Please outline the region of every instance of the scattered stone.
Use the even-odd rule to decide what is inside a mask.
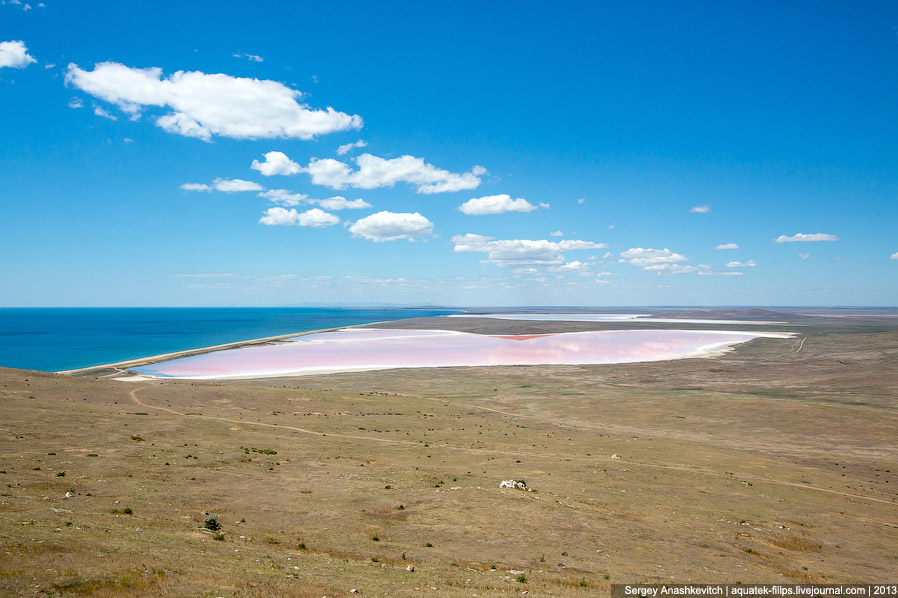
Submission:
[[[415,571],[415,567],[413,565],[409,564],[406,568],[406,571],[410,572],[414,572]]]
[[[361,592],[359,590],[355,589],[351,589],[349,593],[354,594],[360,594]]]
[[[505,480],[499,483],[499,488],[507,488],[520,490],[525,491],[532,492],[532,491],[523,480]]]
[[[615,460],[623,458],[617,454],[613,454],[611,457],[612,460]]]
[[[71,491],[67,491],[64,496],[65,499],[71,498],[75,496],[75,493]]]

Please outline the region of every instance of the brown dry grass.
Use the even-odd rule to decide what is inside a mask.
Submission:
[[[264,381],[131,383],[0,369],[0,593],[71,596],[335,596],[357,587],[367,595],[487,596],[528,591],[533,595],[577,596],[606,591],[617,581],[796,582],[890,581],[898,564],[898,410],[898,334],[894,331],[816,332],[797,354],[794,340],[759,340],[721,358],[613,366],[518,367],[387,371]],[[205,512],[221,516],[223,541],[202,529]],[[536,493],[498,489],[500,479],[525,479]]]

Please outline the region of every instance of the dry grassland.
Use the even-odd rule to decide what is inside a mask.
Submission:
[[[138,383],[0,369],[0,594],[42,596],[341,596],[356,588],[364,595],[492,596],[517,594],[571,596],[606,593],[612,582],[894,582],[898,568],[898,330],[864,325],[855,330],[806,328],[802,339],[758,339],[722,357],[629,365],[415,369],[222,383],[178,381]],[[524,479],[533,492],[498,488],[505,479]],[[217,514],[223,528],[218,536],[203,527],[207,514]]]

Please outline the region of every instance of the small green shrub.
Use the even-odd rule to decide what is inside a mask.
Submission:
[[[210,514],[205,518],[203,527],[211,531],[217,531],[221,530],[221,526],[219,518],[215,515]]]
[[[520,583],[527,583],[527,579],[525,574],[522,573],[516,577],[516,581]]]
[[[133,510],[129,507],[125,507],[122,511],[123,514],[129,515],[133,514]]]

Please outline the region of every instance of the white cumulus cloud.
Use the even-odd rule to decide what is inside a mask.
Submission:
[[[892,260],[898,260],[898,252],[896,252],[892,254],[890,256],[891,261]]]
[[[301,102],[302,93],[275,81],[236,77],[224,74],[178,71],[165,78],[161,68],[132,68],[113,61],[95,64],[93,71],[83,70],[75,64],[69,64],[65,80],[70,84],[95,97],[114,104],[127,113],[136,115],[146,107],[169,108],[170,112],[156,118],[156,124],[168,132],[208,140],[214,135],[238,139],[283,138],[311,139],[319,135],[345,130],[362,128],[361,116],[339,112],[329,107],[323,110],[312,108]]]
[[[281,205],[289,207],[304,204],[315,204],[327,210],[362,209],[371,207],[371,205],[362,199],[350,200],[340,196],[337,196],[324,199],[315,199],[309,198],[306,194],[296,193],[282,189],[272,189],[259,193],[258,195]]]
[[[355,209],[371,208],[371,205],[362,199],[350,200],[340,196],[336,196],[330,198],[319,200],[311,200],[315,203],[326,209],[332,210]]]
[[[13,68],[24,68],[31,64],[36,62],[36,59],[28,53],[26,45],[23,41],[5,41],[0,43],[0,68],[8,67]]]
[[[726,264],[726,268],[739,268],[752,267],[756,267],[756,263],[752,260],[748,260],[747,262],[731,261]]]
[[[240,179],[228,179],[218,178],[213,183],[213,188],[218,191],[227,193],[253,191],[262,191],[264,188],[257,183]]]
[[[738,244],[734,243],[724,243],[726,244],[722,244],[715,247],[715,250],[733,250],[741,248]]]
[[[264,154],[265,162],[260,162],[254,159],[250,168],[259,171],[262,175],[267,176],[279,175],[290,176],[297,174],[303,170],[300,164],[293,161],[284,153],[277,151],[271,151]]]
[[[367,239],[377,242],[391,241],[402,239],[414,240],[415,238],[428,236],[432,235],[433,223],[419,213],[395,213],[387,211],[382,211],[360,219],[349,226],[349,230],[353,236]]]
[[[536,210],[537,206],[533,205],[523,198],[512,199],[509,194],[500,194],[498,195],[486,196],[478,198],[473,198],[463,203],[458,209],[464,214],[473,215],[499,214],[509,212],[530,212]]]
[[[697,206],[693,206],[690,210],[691,213],[710,213],[711,209],[710,205],[699,205]]]
[[[382,187],[393,187],[396,183],[403,182],[417,186],[417,193],[428,194],[475,189],[482,181],[474,173],[478,167],[467,173],[453,173],[426,163],[423,159],[407,155],[392,159],[386,159],[365,153],[353,159],[359,170],[352,170],[349,164],[333,159],[312,159],[305,171],[311,175],[313,183],[336,189],[343,189],[347,187],[370,189]]]
[[[557,241],[517,239],[505,240],[497,240],[491,237],[471,233],[452,237],[455,252],[480,252],[488,254],[485,263],[491,263],[501,267],[532,267],[536,266],[559,267],[566,264],[564,252],[572,250],[606,248],[605,244],[586,241],[572,240]]]
[[[340,219],[334,215],[317,208],[313,208],[304,212],[300,213],[294,208],[287,209],[280,207],[274,207],[266,210],[265,215],[258,221],[262,224],[270,226],[289,225],[294,225],[319,228],[333,225],[339,223]]]
[[[344,155],[353,149],[358,148],[362,148],[367,147],[368,143],[363,140],[359,140],[355,142],[342,145],[339,146],[336,152],[339,155]]]
[[[798,242],[836,241],[839,241],[836,235],[820,233],[807,234],[803,233],[798,233],[791,236],[781,235],[773,241],[777,243]]]
[[[668,249],[634,248],[630,248],[620,254],[620,262],[642,267],[651,266],[662,264],[677,263],[688,261],[686,256],[673,252]]]
[[[647,271],[654,271],[660,275],[677,274],[708,270],[709,266],[701,264],[695,266],[684,264],[689,258],[681,254],[675,253],[668,249],[636,248],[632,248],[620,253],[619,263],[627,263],[639,267]]]

